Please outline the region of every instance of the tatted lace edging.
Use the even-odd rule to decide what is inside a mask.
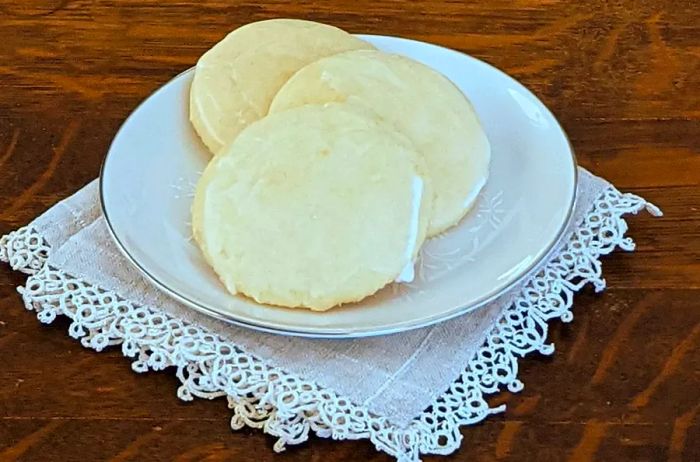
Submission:
[[[50,247],[45,241],[34,229],[29,226],[25,226],[4,236],[0,237],[0,261],[8,263],[13,270],[22,272],[28,274],[34,274],[44,267],[44,265],[49,255]]]
[[[59,314],[70,318],[69,335],[80,340],[83,346],[99,351],[119,344],[125,357],[133,358],[132,369],[137,372],[174,367],[181,384],[176,393],[186,402],[196,397],[211,399],[226,396],[233,413],[230,425],[235,430],[247,426],[260,429],[278,438],[273,450],[284,451],[285,445],[305,442],[312,431],[319,436],[337,439],[370,439],[376,448],[404,461],[419,461],[421,454],[448,454],[459,448],[462,438],[459,427],[481,421],[489,415],[505,410],[505,405],[490,408],[484,396],[506,388],[512,392],[519,392],[525,386],[517,379],[518,358],[535,351],[548,355],[554,351],[553,345],[546,343],[549,320],[559,318],[566,323],[572,320],[573,294],[590,282],[598,292],[605,288],[599,257],[619,248],[629,251],[634,249],[634,241],[624,235],[628,228],[623,216],[646,208],[652,215],[661,216],[660,210],[637,195],[622,193],[610,186],[595,201],[590,211],[558,254],[542,267],[525,285],[513,304],[506,308],[486,337],[485,342],[452,385],[406,427],[399,427],[340,396],[334,391],[275,367],[206,329],[182,321],[151,308],[134,304],[113,292],[99,288],[45,264],[51,248],[33,228],[24,227],[0,238],[0,260],[10,263],[13,269],[30,274],[25,286],[18,288],[27,309],[35,311],[40,322],[51,324]]]

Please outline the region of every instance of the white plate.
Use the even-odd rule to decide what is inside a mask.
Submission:
[[[455,51],[416,41],[384,36],[361,36],[381,50],[402,54],[427,64],[450,78],[472,101],[492,144],[491,176],[472,211],[456,228],[426,244],[417,265],[417,278],[412,284],[392,285],[362,302],[320,313],[258,305],[247,298],[229,295],[202,257],[190,234],[190,206],[195,183],[210,157],[188,121],[188,93],[193,71],[182,73],[153,94],[129,116],[114,139],[104,163],[101,178],[102,207],[113,237],[126,256],[161,289],[190,307],[226,321],[266,331],[314,337],[357,337],[397,332],[432,324],[467,312],[490,301],[523,278],[546,255],[560,237],[570,217],[575,197],[576,177],[575,159],[567,138],[554,116],[535,96],[515,80],[487,64]]]

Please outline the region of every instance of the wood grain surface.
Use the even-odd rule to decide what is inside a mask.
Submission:
[[[463,430],[463,448],[453,456],[425,460],[516,461],[700,461],[700,69],[700,4],[695,0],[504,0],[484,2],[421,0],[240,1],[74,0],[0,0],[0,234],[13,230],[96,176],[105,151],[121,122],[140,101],[173,76],[192,65],[198,56],[230,30],[249,21],[275,17],[307,18],[331,23],[353,32],[398,35],[432,42],[467,52],[506,71],[526,84],[553,110],[569,134],[581,164],[625,190],[638,193],[659,205],[666,214],[661,220],[642,215],[629,221],[639,247],[634,254],[616,253],[603,261],[609,289],[599,296],[587,290],[576,299],[573,324],[553,323],[550,337],[558,349],[553,357],[529,357],[520,363],[524,392],[494,396],[493,403],[507,402],[509,411]],[[389,461],[367,442],[335,442],[316,438],[279,456],[272,452],[273,439],[253,430],[230,431],[228,411],[223,401],[183,403],[175,397],[176,379],[169,373],[134,374],[118,350],[95,354],[67,337],[65,321],[46,327],[24,310],[15,289],[24,278],[0,265],[0,461],[143,461],[147,460],[210,461]]]

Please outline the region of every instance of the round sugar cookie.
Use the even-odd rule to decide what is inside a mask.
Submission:
[[[359,50],[338,54],[316,61],[298,71],[279,91],[271,103],[270,114],[307,104],[352,101],[368,107],[411,139],[425,159],[435,198],[428,235],[433,236],[458,223],[474,203],[487,178],[490,159],[490,145],[483,129],[469,101],[457,87],[443,75],[420,63],[404,57],[371,50]]]
[[[286,19],[275,19],[248,24],[233,31],[198,59],[190,92],[190,120],[205,145],[215,154],[236,137],[241,130],[252,122],[266,115],[272,98],[289,77],[302,67],[320,58],[340,52],[356,49],[373,49],[372,45],[355,37],[336,27],[309,21]]]
[[[360,301],[396,279],[412,280],[414,260],[425,238],[433,198],[430,183],[424,179],[423,160],[409,139],[377,119],[371,111],[342,104],[305,106],[263,118],[243,130],[229,147],[210,162],[197,185],[192,212],[193,234],[207,260],[230,293],[242,293],[261,303],[290,307],[305,307],[314,310],[326,310],[342,303]]]

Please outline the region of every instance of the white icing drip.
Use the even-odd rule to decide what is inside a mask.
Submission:
[[[399,275],[394,281],[398,283],[404,283],[402,282],[408,283],[413,281],[415,277],[414,265],[414,261],[409,261],[405,266]]]
[[[470,208],[480,192],[485,185],[487,180],[487,176],[485,174],[477,184],[470,192],[468,196],[465,199],[462,206],[466,209]]]
[[[206,116],[207,112],[202,107],[200,98],[191,98],[191,100],[195,105],[197,113],[200,115],[199,122],[206,127],[208,133],[217,143],[223,145],[225,141],[219,137],[214,128]],[[207,96],[213,101],[215,105],[219,105],[218,104],[213,96],[210,94]]]
[[[411,221],[409,231],[409,237],[405,253],[405,258],[407,262],[400,274],[395,280],[397,282],[412,282],[415,276],[414,265],[414,255],[417,243],[420,213],[423,193],[423,181],[421,177],[415,176],[412,183],[413,199]]]
[[[227,289],[230,293],[234,295],[238,293],[237,288],[233,279],[231,278],[227,278],[227,279],[223,281]]]
[[[214,210],[215,206],[212,202],[211,197],[215,197],[217,194],[211,182],[207,186],[201,212],[202,216],[202,228],[200,232],[203,236],[198,245],[202,253],[208,255],[224,253],[225,241],[222,233],[224,226],[220,223],[210,223],[208,226],[203,224],[208,220],[214,219],[217,215]],[[229,277],[221,277],[220,268],[215,268],[211,259],[207,257],[205,260],[210,260],[206,263],[216,272],[219,279],[224,285],[229,293],[234,295],[238,293],[234,279]],[[208,229],[207,233],[204,228]],[[207,238],[204,238],[205,234]]]

